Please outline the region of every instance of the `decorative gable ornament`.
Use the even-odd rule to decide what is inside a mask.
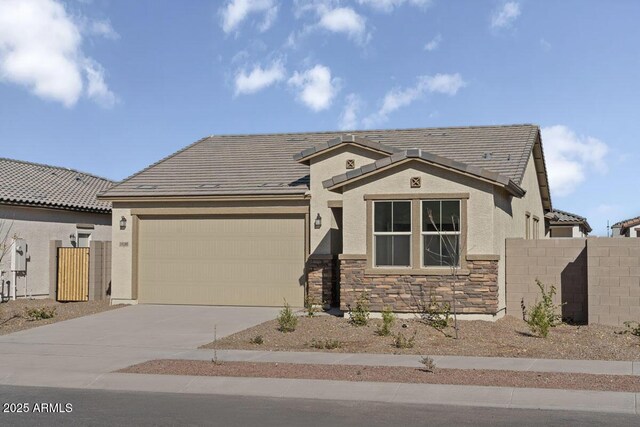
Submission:
[[[421,177],[411,177],[410,180],[410,187],[413,188],[421,188]]]
[[[355,169],[355,160],[353,159],[347,159],[346,162],[346,169]]]

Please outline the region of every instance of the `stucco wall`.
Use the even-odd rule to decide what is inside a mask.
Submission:
[[[492,238],[493,228],[493,192],[491,184],[446,170],[415,161],[412,161],[348,185],[343,193],[343,225],[344,231],[343,254],[366,254],[366,203],[363,195],[386,194],[457,193],[469,193],[467,216],[468,220],[467,241],[467,254],[494,254],[495,249]],[[410,178],[420,176],[422,180],[421,188],[410,188]]]
[[[112,247],[111,298],[113,304],[124,302],[129,302],[133,299],[132,290],[132,272],[133,222],[130,209],[118,207],[117,209],[115,203],[112,212]],[[121,230],[119,224],[122,217],[126,217],[127,225],[125,230]]]
[[[526,220],[525,213],[529,212],[531,216],[539,218],[539,227],[537,239],[545,238],[544,214],[533,154],[529,158],[521,184],[526,193],[522,198],[513,197],[505,191],[496,187],[495,192],[494,226],[493,243],[497,253],[503,261],[505,257],[505,238],[524,238],[526,233]],[[499,309],[505,308],[507,304],[506,299],[506,271],[505,262],[500,262],[498,276],[499,290]],[[531,233],[533,233],[533,220],[531,220]]]
[[[27,246],[27,271],[25,275],[17,277],[17,297],[27,296],[40,297],[49,296],[50,282],[50,262],[56,262],[50,259],[49,241],[54,240],[62,240],[62,246],[71,247],[70,234],[74,234],[78,231],[77,224],[94,224],[94,230],[79,230],[83,232],[90,232],[92,241],[111,241],[111,218],[109,214],[99,214],[53,209],[0,205],[0,220],[12,224],[10,235],[25,239]],[[6,271],[4,280],[11,280],[10,263],[10,254],[7,255],[0,266],[0,270]]]
[[[347,144],[310,160],[310,186],[312,197],[310,203],[311,221],[313,222],[319,212],[322,219],[322,225],[320,229],[310,228],[310,254],[331,254],[331,228],[336,226],[332,223],[331,209],[327,207],[327,201],[332,200],[342,200],[342,194],[326,190],[323,186],[322,182],[335,176],[346,172],[346,159],[354,159],[356,169],[383,157],[383,155],[359,147],[351,144]]]

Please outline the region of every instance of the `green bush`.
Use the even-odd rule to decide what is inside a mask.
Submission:
[[[56,307],[35,307],[33,308],[25,308],[25,313],[29,321],[35,321],[53,318],[56,314]]]
[[[381,336],[387,336],[391,334],[391,329],[395,323],[396,319],[396,315],[393,312],[390,307],[385,307],[382,311],[382,323],[375,332]]]
[[[343,345],[340,341],[331,339],[320,340],[312,339],[310,346],[314,348],[321,349],[328,349],[330,350],[339,348]]]
[[[395,348],[404,349],[413,348],[415,344],[416,331],[415,330],[413,336],[409,337],[410,338],[405,337],[403,333],[401,332],[400,332],[396,335],[395,335],[393,344]]]
[[[308,295],[305,298],[305,308],[307,312],[307,317],[314,317],[316,310],[317,310],[316,305],[318,304],[316,299],[314,296]]]
[[[291,308],[285,299],[284,304],[284,308],[280,312],[277,319],[279,326],[279,330],[282,332],[292,332],[296,330],[298,320]]]
[[[536,299],[536,303],[526,312],[525,319],[532,333],[541,337],[547,338],[550,328],[556,326],[561,323],[561,315],[559,313],[560,309],[563,304],[557,305],[553,303],[553,298],[556,293],[556,288],[552,285],[547,293],[544,284],[538,280],[535,281],[540,290],[542,298],[541,302]]]
[[[425,356],[421,358],[420,362],[424,367],[424,371],[429,373],[433,373],[436,369],[436,365],[434,359],[428,356]]]
[[[629,334],[640,337],[640,323],[632,321],[625,321],[623,325],[627,328],[621,333],[625,334]]]
[[[357,298],[355,308],[352,310],[350,305],[348,306],[349,310],[350,319],[350,323],[355,326],[367,326],[369,321],[370,312],[368,302],[368,294],[364,292]]]
[[[261,345],[264,343],[264,339],[262,335],[258,335],[252,338],[251,338],[249,342],[252,344]]]
[[[423,322],[432,327],[438,330],[441,330],[445,328],[449,325],[451,314],[451,305],[447,302],[442,303],[437,301],[436,297],[432,294],[428,303],[424,304],[421,311],[421,317]]]

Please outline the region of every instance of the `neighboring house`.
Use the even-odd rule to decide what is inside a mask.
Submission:
[[[552,208],[539,129],[536,125],[499,126],[282,134],[209,136],[135,174],[98,196],[113,203],[112,302],[139,303],[282,306],[284,300],[301,307],[307,294],[314,302],[337,305],[345,311],[366,290],[372,311],[388,306],[397,311],[414,311],[433,297],[446,302],[452,299],[452,248],[460,248],[457,291],[459,312],[492,318],[505,312],[505,237],[544,238],[544,214]]]
[[[620,221],[616,223],[611,226],[612,237],[640,237],[640,215],[639,217],[631,218],[626,220]]]
[[[6,238],[6,242],[9,246],[14,238],[24,239],[26,246],[26,272],[18,275],[16,281],[18,297],[53,297],[51,291],[55,285],[50,278],[52,265],[50,241],[59,240],[62,246],[89,246],[90,240],[111,240],[111,204],[106,201],[98,201],[95,195],[113,185],[113,181],[65,168],[8,159],[0,157],[0,239]],[[6,299],[8,293],[8,284],[12,279],[10,264],[11,253],[7,253],[0,264],[0,269],[3,273],[3,295]]]
[[[557,209],[553,209],[544,216],[547,221],[548,237],[558,237],[562,238],[581,237],[586,237],[592,230],[586,218],[582,217],[578,215]]]

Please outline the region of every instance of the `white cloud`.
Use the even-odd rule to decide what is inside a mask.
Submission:
[[[229,33],[237,29],[242,22],[251,14],[263,14],[263,20],[258,26],[259,31],[266,31],[271,27],[277,16],[278,6],[274,0],[230,0],[219,10],[222,17],[222,28],[225,33]]]
[[[438,34],[424,46],[424,49],[428,51],[432,51],[436,50],[439,46],[442,40],[442,38],[441,34]]]
[[[39,97],[60,102],[70,108],[84,95],[106,106],[112,106],[116,99],[104,80],[104,70],[98,63],[84,55],[81,48],[83,38],[81,24],[74,22],[67,13],[62,3],[56,0],[1,0],[0,5],[0,81],[22,85]],[[114,35],[116,31],[109,31],[103,26],[101,35]]]
[[[109,20],[103,20],[99,21],[91,21],[88,27],[88,32],[93,35],[101,36],[112,40],[116,40],[120,38],[120,36],[114,29],[111,24]]]
[[[327,67],[323,65],[317,65],[312,68],[308,69],[301,73],[296,71],[288,82],[291,86],[298,89],[298,99],[313,111],[319,111],[324,110],[330,107],[334,98],[339,90],[339,80],[331,77],[331,70]]]
[[[393,11],[397,7],[399,7],[406,3],[415,6],[426,8],[432,4],[432,0],[358,0],[358,4],[370,6],[378,11],[387,12],[387,13]]]
[[[339,128],[341,130],[352,130],[357,128],[358,122],[358,115],[362,106],[362,102],[359,96],[351,92],[346,98],[344,107],[341,116],[340,115]]]
[[[577,136],[574,131],[563,125],[556,125],[541,129],[550,187],[553,196],[563,197],[572,193],[587,177],[588,173],[594,171],[601,174],[606,173],[608,168],[605,159],[608,152],[608,146],[598,139],[588,136]]]
[[[516,19],[520,16],[521,12],[519,3],[514,1],[505,3],[494,11],[491,18],[491,27],[495,29],[510,27]]]
[[[405,89],[395,88],[387,92],[383,100],[381,108],[375,113],[364,119],[365,126],[370,127],[387,120],[389,114],[399,109],[412,103],[416,100],[420,98],[426,93],[438,93],[453,96],[466,84],[459,73],[453,74],[437,74],[434,76],[419,76],[418,81],[416,85]]]
[[[365,23],[365,19],[350,8],[342,7],[328,10],[321,15],[318,25],[323,28],[332,32],[339,33],[345,33],[353,39],[359,41],[363,41],[365,36],[366,27]]]
[[[286,71],[281,62],[275,61],[267,68],[263,68],[259,66],[255,66],[249,74],[244,70],[239,71],[236,75],[235,80],[235,94],[237,95],[254,93],[266,88],[286,78]]]
[[[118,100],[114,93],[109,89],[104,79],[104,69],[100,64],[90,59],[86,59],[84,62],[83,67],[86,74],[87,82],[86,94],[89,98],[94,100],[104,107],[109,108],[113,107]]]
[[[292,33],[289,37],[286,44],[289,47],[296,47],[298,40],[303,37],[317,30],[323,30],[335,33],[341,33],[346,35],[352,40],[359,44],[365,44],[370,40],[371,36],[367,31],[366,20],[363,16],[359,14],[351,7],[341,7],[338,2],[327,0],[318,0],[316,1],[296,1],[294,5],[294,13],[297,19],[309,14],[313,15],[315,19],[314,23],[304,25],[302,29],[296,33]]]

